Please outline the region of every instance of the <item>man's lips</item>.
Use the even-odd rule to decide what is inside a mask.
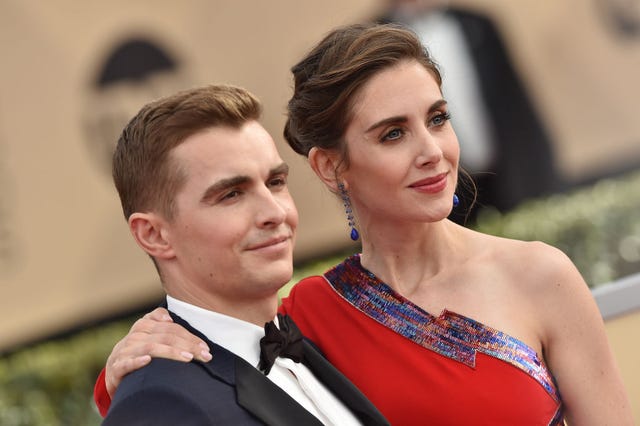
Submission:
[[[448,173],[446,172],[437,175],[416,181],[409,185],[409,187],[422,191],[432,193],[440,192],[442,190],[446,187]]]
[[[286,241],[290,239],[290,235],[284,235],[282,236],[274,237],[264,241],[251,245],[246,249],[251,250],[257,250],[269,247],[275,246]]]

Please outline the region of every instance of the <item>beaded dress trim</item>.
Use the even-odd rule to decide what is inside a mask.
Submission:
[[[552,376],[534,350],[523,342],[502,332],[482,324],[472,319],[445,309],[440,316],[435,317],[395,292],[387,285],[360,265],[360,255],[353,255],[325,273],[324,276],[337,293],[357,309],[376,321],[399,334],[428,349],[469,366],[475,369],[475,353],[480,352],[504,361],[522,370],[538,382],[554,400],[560,403],[560,397]],[[562,417],[560,408],[553,419]]]

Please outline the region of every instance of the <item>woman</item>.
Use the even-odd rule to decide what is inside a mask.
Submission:
[[[630,407],[605,334],[601,318],[584,280],[564,253],[542,243],[508,240],[475,232],[448,221],[458,177],[459,147],[442,94],[440,72],[412,32],[393,26],[354,25],[334,30],[292,69],[295,83],[284,137],[295,151],[308,157],[310,165],[323,182],[344,201],[353,236],[362,238],[362,253],[349,258],[320,277],[310,277],[297,284],[280,308],[294,319],[304,334],[316,343],[331,362],[353,381],[393,424],[532,424],[562,424],[563,418],[580,425],[632,424]],[[125,372],[149,361],[148,353],[176,358],[176,348],[190,349],[195,341],[163,321],[155,321],[163,312],[154,312],[132,329],[132,337],[121,342],[109,359],[111,391]],[[97,395],[105,395],[103,382],[97,382]],[[159,330],[149,337],[149,327]]]

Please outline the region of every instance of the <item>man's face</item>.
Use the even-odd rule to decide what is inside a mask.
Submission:
[[[280,287],[290,280],[292,273],[292,255],[298,214],[287,187],[288,168],[279,155],[271,137],[258,122],[250,121],[238,129],[227,127],[213,127],[190,137],[172,151],[171,158],[187,175],[185,183],[175,196],[175,217],[163,228],[174,255],[170,263],[178,278],[167,289],[172,295],[172,287],[179,290],[178,296],[185,301],[223,312],[230,306],[238,306],[267,297],[273,297]]]

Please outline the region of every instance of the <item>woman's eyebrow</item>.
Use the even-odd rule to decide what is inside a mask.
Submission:
[[[364,133],[368,133],[378,128],[389,124],[396,123],[404,123],[409,119],[405,116],[401,115],[399,116],[395,116],[386,118],[379,121],[370,126]],[[431,113],[436,110],[441,108],[448,103],[445,99],[440,99],[433,103],[427,112]]]

